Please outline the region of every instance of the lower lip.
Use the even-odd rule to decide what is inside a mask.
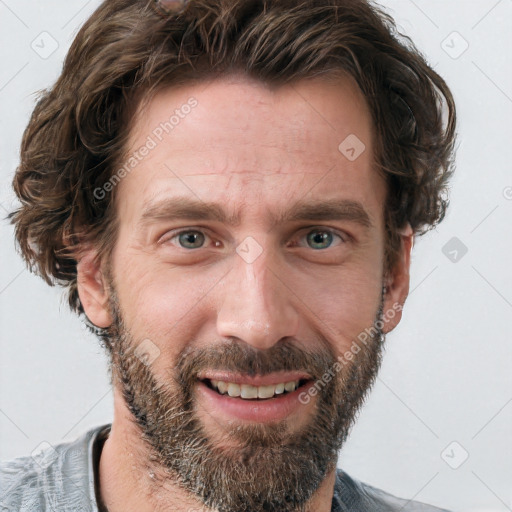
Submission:
[[[299,401],[299,396],[306,391],[313,384],[309,381],[294,391],[280,395],[273,398],[261,400],[248,400],[237,397],[231,397],[228,395],[222,395],[211,389],[203,382],[198,382],[197,389],[200,402],[202,406],[208,414],[214,417],[219,417],[223,419],[236,419],[251,422],[263,423],[280,421],[302,408],[308,407]]]

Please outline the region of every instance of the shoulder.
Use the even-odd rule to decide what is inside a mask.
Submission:
[[[7,510],[18,510],[22,511],[35,510],[45,510],[42,480],[42,471],[40,471],[32,457],[22,457],[10,461],[0,462],[0,504]]]
[[[0,505],[6,509],[24,512],[53,510],[66,511],[76,510],[87,511],[96,511],[96,506],[94,498],[94,478],[90,457],[94,438],[107,426],[103,426],[89,431],[74,441],[53,446],[48,443],[42,443],[40,448],[30,456],[22,457],[7,461],[0,462]]]
[[[450,512],[446,510],[419,502],[406,499],[399,498],[382,490],[360,481],[356,480],[340,469],[338,469],[335,490],[335,498],[337,508],[333,507],[333,512],[350,512],[363,509],[368,512],[396,512],[400,511],[405,512]]]

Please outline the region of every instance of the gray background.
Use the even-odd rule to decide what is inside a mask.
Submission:
[[[437,71],[444,76],[455,94],[459,115],[458,173],[452,183],[451,208],[442,226],[418,241],[413,253],[411,291],[400,326],[388,338],[385,360],[380,377],[340,458],[340,465],[353,476],[391,493],[460,511],[512,511],[512,349],[509,323],[512,311],[511,230],[512,196],[511,150],[512,86],[512,0],[394,0],[383,2],[396,19],[402,31],[411,36]],[[31,453],[43,442],[55,443],[73,439],[90,427],[111,421],[112,399],[108,383],[105,358],[96,340],[83,329],[79,320],[69,313],[60,289],[51,288],[27,271],[14,249],[12,228],[4,220],[0,226],[2,239],[0,277],[1,327],[0,364],[0,457],[4,459]],[[10,184],[17,162],[20,139],[35,101],[34,91],[50,86],[58,75],[67,49],[81,24],[98,4],[98,0],[67,2],[61,0],[31,1],[0,0],[0,122],[0,213],[3,217],[14,205]]]

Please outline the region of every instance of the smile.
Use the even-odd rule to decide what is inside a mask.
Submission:
[[[210,388],[222,395],[227,395],[234,398],[241,398],[247,400],[257,400],[273,398],[273,397],[293,392],[308,381],[305,379],[300,379],[274,384],[257,386],[248,384],[242,384],[220,380],[209,379],[205,379],[204,382]]]
[[[262,423],[279,421],[283,420],[292,414],[298,414],[307,407],[300,402],[299,396],[313,385],[314,381],[312,376],[304,372],[296,371],[277,372],[270,374],[253,376],[225,371],[209,370],[201,373],[198,377],[197,395],[200,408],[221,423],[233,420],[255,423]]]

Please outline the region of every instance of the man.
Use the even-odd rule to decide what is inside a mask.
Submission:
[[[41,456],[43,463],[25,457],[3,464],[2,505],[13,510],[204,511],[412,511],[440,509],[396,497],[354,479],[336,465],[339,452],[378,373],[385,335],[398,324],[409,287],[409,267],[413,238],[441,221],[446,208],[445,189],[452,170],[455,110],[450,90],[410,44],[399,41],[391,19],[364,0],[298,1],[196,0],[158,4],[144,0],[105,0],[73,41],[58,82],[39,100],[23,138],[20,164],[13,183],[22,206],[11,215],[22,255],[48,282],[67,286],[70,305],[100,337],[110,354],[114,397],[114,421]]]

